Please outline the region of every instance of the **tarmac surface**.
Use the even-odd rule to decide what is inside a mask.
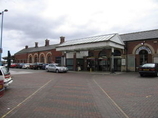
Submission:
[[[11,74],[13,75],[14,83],[6,91],[4,96],[0,100],[0,117],[3,118],[158,118],[158,77],[140,77],[138,73],[133,72],[125,73],[114,73],[116,74],[97,72],[78,72],[58,73],[46,72],[42,70],[25,70],[11,69]]]

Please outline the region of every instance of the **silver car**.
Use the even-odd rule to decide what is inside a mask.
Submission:
[[[50,71],[58,73],[61,72],[67,72],[68,70],[68,68],[63,66],[59,66],[58,64],[48,64],[47,68],[46,69],[48,73]]]

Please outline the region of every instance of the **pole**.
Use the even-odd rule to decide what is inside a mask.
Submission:
[[[1,39],[0,44],[0,67],[2,64],[2,58],[1,60],[2,56],[2,41],[3,29],[3,22],[4,12],[8,12],[8,10],[6,9],[0,13],[1,16],[2,14],[1,25],[1,37],[0,41]]]
[[[2,55],[2,41],[3,29],[3,17],[4,11],[2,11],[1,16],[2,14],[1,25],[1,39],[0,43],[1,41],[0,46],[0,67],[2,64],[2,59],[1,61]]]
[[[114,70],[114,48],[112,46],[111,53],[111,73],[115,73]]]

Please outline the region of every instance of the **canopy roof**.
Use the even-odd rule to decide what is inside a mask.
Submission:
[[[73,40],[69,40],[59,45],[56,49],[58,51],[64,51],[85,50],[91,49],[102,48],[113,48],[111,47],[117,48],[124,49],[124,43],[118,34],[108,34],[110,35],[105,35],[90,37],[84,38]]]

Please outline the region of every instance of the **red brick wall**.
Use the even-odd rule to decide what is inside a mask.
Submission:
[[[52,54],[52,62],[53,62],[57,61],[55,59],[55,57],[59,57],[62,56],[62,52],[56,51],[56,49],[53,49],[48,51],[34,52],[30,53],[26,54],[28,53],[24,54],[18,54],[14,55],[15,59],[15,62],[18,63],[26,63],[30,60],[28,60],[28,56],[31,54],[32,55],[38,54],[38,60],[39,62],[39,58],[41,57],[39,57],[42,52],[45,56],[46,58],[46,56],[50,51]]]

